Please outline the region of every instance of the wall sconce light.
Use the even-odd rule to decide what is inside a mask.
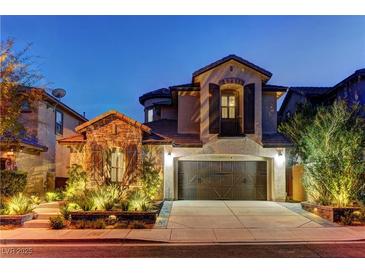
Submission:
[[[173,157],[172,153],[171,148],[168,148],[167,153],[165,155],[165,165],[167,166],[171,166],[173,162]]]
[[[276,154],[275,156],[275,160],[279,166],[283,165],[285,161],[285,157],[282,151],[283,150],[278,150],[277,156]]]

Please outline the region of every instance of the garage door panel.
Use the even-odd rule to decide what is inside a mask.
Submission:
[[[219,199],[236,200],[266,200],[267,194],[267,166],[265,161],[249,161],[245,162],[227,161],[180,161],[178,168],[178,199],[190,199],[194,200],[198,199],[205,200]]]

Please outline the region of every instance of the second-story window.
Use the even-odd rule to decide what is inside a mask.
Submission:
[[[152,109],[148,109],[147,114],[147,122],[152,122],[153,120],[153,109],[151,108]]]
[[[57,110],[55,110],[55,133],[61,135],[63,134],[63,113],[61,111]]]
[[[223,119],[234,119],[235,117],[236,102],[235,97],[234,95],[222,95],[221,100],[221,114]]]

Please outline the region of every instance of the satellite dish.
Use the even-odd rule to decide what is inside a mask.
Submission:
[[[58,99],[59,99],[63,98],[66,94],[66,91],[64,89],[60,88],[55,88],[57,89],[52,90],[52,95]]]

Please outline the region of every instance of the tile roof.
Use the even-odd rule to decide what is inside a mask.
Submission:
[[[27,136],[19,138],[13,136],[7,135],[3,136],[0,136],[0,143],[3,145],[14,144],[18,144],[23,145],[30,148],[44,152],[48,151],[48,147],[43,145],[39,143],[37,138],[35,137]]]
[[[231,54],[210,64],[199,69],[193,73],[193,78],[201,74],[218,66],[222,64],[231,60],[234,60],[240,63],[249,67],[254,70],[255,70],[264,75],[270,78],[272,75],[272,73],[248,61],[236,55],[232,54]]]
[[[146,93],[139,97],[139,103],[143,105],[146,100],[154,98],[171,98],[171,93],[170,89],[166,88],[162,88],[160,89],[154,90]]]
[[[285,147],[291,147],[293,146],[289,139],[284,136],[283,134],[279,133],[274,133],[272,134],[263,134],[262,137],[262,143],[264,148]]]
[[[149,133],[150,133],[151,129],[147,126],[119,112],[115,110],[111,110],[109,111],[104,113],[76,127],[76,131],[79,133],[85,131],[85,129],[100,120],[109,116],[114,115],[119,119],[120,119],[130,124],[139,128],[143,131]]]
[[[286,92],[288,88],[289,87],[277,85],[266,84],[262,86],[262,91],[267,91],[282,92]]]
[[[69,144],[80,143],[84,143],[86,141],[84,137],[84,135],[80,134],[75,134],[61,139],[59,139],[56,141],[60,144]]]
[[[290,87],[289,90],[293,90],[295,92],[299,93],[304,96],[317,96],[325,94],[330,88],[331,87]]]
[[[177,133],[177,120],[171,120],[163,119],[161,120],[153,121],[145,124],[152,129],[152,133],[156,134],[158,132],[162,136],[166,138],[164,141],[166,143],[170,143],[174,146],[185,147],[201,147],[202,145],[199,134],[181,134]],[[144,143],[153,143],[153,142],[157,143],[161,140],[154,140],[152,136],[149,135],[144,137]]]

